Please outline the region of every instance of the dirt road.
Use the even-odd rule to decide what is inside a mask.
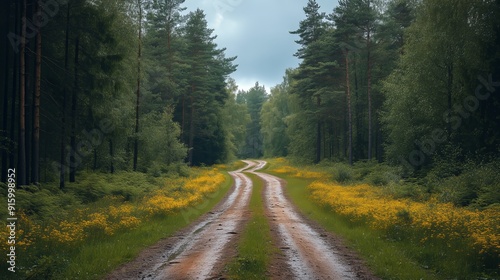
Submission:
[[[244,161],[248,166],[230,173],[235,182],[227,197],[211,212],[203,217],[186,229],[146,250],[134,261],[121,267],[107,277],[109,279],[224,279],[224,267],[235,255],[237,240],[249,217],[248,206],[252,190],[252,182],[243,171],[258,175],[265,182],[264,198],[275,244],[283,252],[274,256],[272,266],[268,274],[272,279],[371,279],[365,270],[358,265],[350,266],[353,262],[359,264],[358,260],[346,253],[345,249],[327,233],[316,227],[298,214],[293,206],[284,195],[283,189],[287,183],[278,178],[258,171],[266,165],[266,161]]]
[[[258,176],[265,181],[265,189],[264,194],[266,207],[270,217],[271,227],[278,233],[275,233],[278,245],[285,255],[287,264],[290,272],[286,277],[279,278],[310,279],[358,279],[353,268],[348,265],[346,260],[342,259],[341,254],[328,239],[328,235],[319,232],[309,225],[309,221],[307,221],[298,214],[293,206],[285,196],[283,190],[287,183],[277,177],[268,174],[252,171]],[[265,165],[265,161],[258,161],[259,165]]]

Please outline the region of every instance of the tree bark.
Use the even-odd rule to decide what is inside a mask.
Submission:
[[[40,108],[41,86],[41,72],[42,40],[40,27],[37,28],[36,45],[36,57],[35,80],[35,93],[34,97],[33,132],[33,137],[32,170],[32,176],[31,180],[34,184],[38,185],[40,180],[40,167],[39,163],[40,159]],[[37,14],[41,14],[41,7],[39,3],[37,5]]]
[[[349,70],[349,51],[347,48],[345,51],[345,68],[346,90],[347,99],[348,115],[348,148],[349,164],[351,165],[353,164],[352,145],[352,118],[351,103],[350,82],[349,75],[350,77]]]
[[[1,136],[6,139],[8,137],[7,133],[8,127],[8,107],[9,73],[9,51],[10,47],[8,41],[4,39],[5,57],[4,56],[5,61],[4,68],[4,91],[2,109],[2,113],[3,117],[2,121]],[[7,171],[9,167],[8,164],[8,158],[7,149],[2,149],[2,153],[1,157],[2,163],[1,178],[1,182],[7,182]],[[9,32],[10,16],[6,21],[7,23],[5,27],[6,29],[4,34],[6,37]],[[8,5],[8,9],[10,13],[10,3],[6,5]]]
[[[194,140],[194,113],[195,115],[193,96],[192,96],[194,93],[194,89],[192,89],[192,92],[190,98],[191,113],[190,120],[190,124],[189,143],[189,154],[188,158],[189,164],[191,167],[193,164],[193,158],[194,150],[193,152]]]
[[[79,50],[79,37],[77,36],[75,40],[75,46],[74,69],[74,85],[72,93],[71,118],[71,137],[70,141],[71,145],[70,158],[70,167],[69,182],[75,182],[76,180],[77,159],[76,150],[77,150],[76,143],[76,129],[77,109],[78,87],[78,72]]]
[[[17,181],[19,185],[26,185],[26,154],[25,137],[26,133],[25,128],[25,110],[26,82],[26,67],[25,58],[26,36],[26,21],[27,1],[25,0],[23,2],[23,11],[21,32],[22,36],[20,50],[20,101],[19,105],[20,111],[19,113],[20,117],[20,132],[18,146],[18,168],[16,173],[17,177]]]
[[[70,7],[70,2],[67,6],[66,21],[65,44],[65,57],[64,78],[63,101],[61,110],[62,114],[61,121],[61,135],[60,158],[60,163],[61,167],[60,172],[60,189],[65,189],[65,171],[66,173],[65,161],[66,125],[66,103],[67,93],[68,87],[66,83],[69,69],[68,70],[69,40],[69,33],[70,25],[69,27]]]
[[[137,80],[136,103],[136,115],[135,130],[134,145],[133,166],[133,170],[137,172],[138,152],[138,145],[139,123],[140,97],[141,75],[141,68],[142,46],[141,42],[142,38],[142,7],[141,0],[138,0],[139,10],[139,27],[138,50],[138,67]]]
[[[316,158],[315,163],[319,163],[321,160],[321,120],[318,115],[317,126],[316,153]],[[318,94],[317,99],[317,105],[319,111],[321,104],[321,98]]]
[[[371,64],[371,32],[370,27],[368,27],[367,38],[367,84],[368,106],[368,160],[372,159],[372,139],[373,141],[372,132],[372,106],[371,85],[371,81],[372,77],[371,72],[372,69]],[[370,0],[369,3],[370,5]]]
[[[113,174],[114,174],[115,170],[114,163],[114,152],[113,141],[110,137],[109,141],[109,145],[110,159],[110,173]]]
[[[19,84],[19,75],[20,77],[18,58],[18,54],[13,56],[13,74],[12,85],[11,110],[10,137],[11,145],[16,142],[16,132],[19,127],[16,123],[17,118],[16,109],[16,101],[18,96]],[[16,1],[15,4],[15,25],[14,30],[18,35],[20,31],[19,22],[19,18],[21,15],[21,11],[22,7],[20,2]],[[16,149],[12,148],[9,155],[9,163],[11,167],[16,166],[15,157],[15,150]]]

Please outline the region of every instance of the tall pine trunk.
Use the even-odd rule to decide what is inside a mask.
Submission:
[[[69,32],[70,2],[67,6],[66,21],[65,44],[65,57],[64,78],[63,101],[61,111],[62,111],[61,124],[61,135],[60,158],[60,189],[65,189],[65,174],[66,170],[65,161],[65,154],[66,132],[66,105],[67,93],[68,87],[66,83],[69,69],[68,65],[69,45]]]
[[[372,159],[372,142],[373,138],[372,135],[373,131],[372,126],[372,106],[371,85],[371,81],[372,77],[371,73],[372,69],[371,62],[371,31],[372,30],[368,29],[367,38],[367,84],[368,106],[368,159]]]
[[[138,50],[138,59],[137,80],[136,103],[136,115],[135,130],[134,145],[133,166],[133,170],[137,172],[138,152],[138,144],[139,124],[139,120],[140,98],[141,74],[141,67],[142,45],[142,7],[141,0],[138,0],[139,10],[139,27]]]
[[[15,143],[16,135],[16,131],[20,128],[16,124],[17,117],[16,102],[18,96],[19,82],[19,78],[20,74],[19,69],[18,56],[19,54],[13,56],[13,63],[12,61],[13,69],[12,89],[11,98],[11,108],[10,139],[11,143]],[[15,5],[15,18],[14,23],[15,21],[14,33],[15,31],[18,35],[20,31],[19,21],[19,17],[21,16],[21,11],[22,7],[20,2],[16,1],[14,5]],[[11,167],[16,166],[14,149],[11,149],[9,156],[9,163]]]
[[[317,126],[316,153],[316,158],[315,163],[319,163],[321,160],[321,119],[318,115]],[[318,111],[320,110],[321,102],[321,98],[319,94],[317,97],[317,103]]]
[[[191,167],[193,165],[194,143],[194,113],[195,115],[193,96],[192,96],[194,93],[194,88],[193,86],[192,92],[190,98],[191,113],[190,120],[190,124],[189,141],[189,145],[188,143],[189,149],[189,154],[188,158],[189,164]]]
[[[31,182],[38,185],[40,180],[40,168],[39,164],[40,158],[40,108],[41,86],[41,72],[42,40],[40,27],[38,25],[37,29],[36,44],[36,56],[35,79],[35,89],[33,115],[33,138],[32,167]],[[41,14],[41,6],[37,1],[37,10],[36,14]]]
[[[74,69],[74,85],[72,93],[71,118],[71,137],[70,141],[71,145],[70,156],[70,165],[69,182],[76,182],[77,157],[76,152],[77,152],[76,141],[76,129],[77,109],[78,87],[78,72],[79,50],[79,37],[77,36],[75,40],[75,46]]]
[[[26,86],[26,66],[25,59],[26,37],[26,20],[27,2],[28,1],[24,0],[22,9],[23,9],[22,23],[21,30],[22,38],[20,50],[20,98],[19,107],[20,123],[19,127],[20,129],[18,147],[18,169],[16,170],[18,183],[20,185],[26,185],[26,154],[25,137],[26,133],[25,120],[25,108]]]
[[[2,121],[1,136],[6,139],[8,137],[7,133],[8,129],[8,107],[9,73],[9,51],[10,47],[9,45],[9,41],[4,39],[4,46],[5,50],[4,63],[5,61],[4,68],[4,91],[2,109],[2,114],[3,116]],[[7,182],[7,171],[9,167],[8,164],[8,158],[7,149],[2,149],[1,158],[2,163],[1,178],[1,182]],[[8,17],[6,21],[7,23],[5,27],[6,28],[5,33],[5,37],[9,33],[9,29],[10,17]],[[10,12],[10,2],[8,5],[8,9]]]
[[[352,120],[351,99],[350,85],[349,62],[349,51],[347,48],[345,51],[345,76],[347,101],[348,113],[348,148],[349,164],[351,165],[353,164],[352,145]]]
[[[112,138],[109,138],[109,144],[110,162],[110,173],[113,174],[114,174],[115,170],[114,161],[114,149],[113,142]]]

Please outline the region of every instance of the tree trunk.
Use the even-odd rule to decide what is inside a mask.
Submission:
[[[19,185],[26,185],[26,158],[25,133],[26,135],[25,126],[25,113],[26,77],[25,49],[26,45],[26,21],[27,1],[25,0],[23,2],[23,11],[21,33],[22,40],[20,50],[20,101],[19,105],[20,111],[19,113],[20,117],[20,132],[18,146],[18,162],[17,177],[17,181]]]
[[[70,141],[71,145],[70,158],[70,167],[69,182],[76,182],[76,170],[78,165],[76,151],[77,153],[76,140],[76,129],[77,109],[78,87],[78,72],[79,50],[79,37],[77,36],[75,40],[75,47],[74,70],[74,85],[72,93],[71,118],[72,118],[71,123],[71,137]]]
[[[36,58],[35,81],[35,94],[34,98],[33,131],[33,137],[32,170],[32,176],[31,180],[34,184],[38,185],[40,180],[40,168],[39,164],[40,158],[40,108],[41,86],[41,63],[42,49],[41,51],[42,44],[41,40],[42,40],[40,27],[37,28],[36,45]],[[39,3],[37,5],[37,14],[41,14],[41,7]]]
[[[110,137],[109,141],[109,145],[110,159],[110,170],[111,174],[114,174],[115,170],[114,163],[114,152],[113,141]]]
[[[362,125],[362,110],[360,102],[361,98],[359,97],[360,93],[359,93],[358,66],[357,60],[355,57],[352,61],[353,65],[354,78],[355,102],[354,108],[355,110],[354,119],[356,131],[356,142],[352,144],[355,146],[354,149],[355,154],[353,154],[353,159],[358,159],[364,157],[364,143],[362,133],[363,130],[361,129]]]
[[[452,109],[452,105],[453,77],[453,66],[451,65],[447,65],[447,103],[448,111],[451,115]],[[448,121],[448,139],[452,140],[451,139],[452,129],[452,125],[450,121]]]
[[[16,106],[16,101],[18,96],[19,78],[20,73],[19,68],[18,58],[16,54],[13,57],[13,72],[12,87],[11,108],[10,139],[12,143],[15,143],[16,133],[17,128],[18,130],[18,125],[16,125],[17,116],[16,111],[17,113]],[[18,35],[20,31],[19,22],[19,18],[21,15],[21,11],[22,7],[20,2],[16,1],[15,4],[15,26],[14,30]],[[9,158],[9,163],[11,167],[16,166],[14,148],[10,151]]]
[[[317,126],[316,153],[316,158],[315,163],[319,163],[321,160],[321,120],[318,115]],[[317,105],[319,111],[321,104],[321,98],[318,94],[317,99]]]
[[[350,82],[349,75],[350,77],[349,70],[349,51],[347,48],[345,51],[345,65],[346,93],[347,97],[348,117],[348,144],[349,164],[351,165],[353,164],[352,147],[352,118],[351,103]]]
[[[34,83],[34,78],[36,75],[36,57],[33,56],[33,52],[36,56],[36,40],[31,40],[31,38],[36,38],[37,28],[27,19],[35,19],[36,7],[36,0],[27,1],[26,20],[26,34],[25,38],[30,38],[30,40],[26,40],[25,50],[28,50],[25,55],[25,73],[26,77],[25,86],[25,114],[24,118],[25,122],[24,127],[25,125],[25,176],[26,184],[32,183],[31,182],[33,142],[34,112],[34,102],[36,89]]]
[[[186,96],[182,95],[182,112],[181,129],[181,137],[185,142],[185,97]]]
[[[69,46],[69,31],[70,3],[68,3],[67,8],[66,21],[65,44],[65,57],[64,78],[63,101],[61,111],[62,111],[61,124],[61,135],[60,158],[60,163],[61,167],[60,172],[60,189],[65,189],[65,171],[66,173],[65,161],[66,125],[66,103],[67,93],[68,87],[66,83],[67,79],[67,74],[69,70],[68,64]]]
[[[142,7],[141,0],[138,0],[139,10],[139,23],[138,58],[137,80],[136,103],[136,117],[135,130],[134,145],[133,168],[134,171],[137,171],[138,153],[138,144],[139,124],[139,120],[140,98],[141,74],[141,66],[142,46],[141,42],[142,38]]]
[[[194,150],[193,152],[194,138],[194,112],[195,114],[194,106],[193,97],[191,94],[190,99],[191,112],[190,121],[189,145],[189,154],[188,159],[190,167],[191,166],[193,165],[193,156]],[[192,93],[193,95],[194,93],[194,88]]]
[[[373,140],[372,133],[372,106],[371,85],[371,81],[372,77],[371,72],[372,69],[371,64],[371,31],[368,27],[367,40],[367,84],[368,106],[368,160],[372,159],[372,138]]]
[[[8,137],[7,133],[8,127],[8,107],[9,73],[9,51],[10,47],[9,45],[9,41],[4,39],[5,57],[4,56],[5,61],[4,68],[4,91],[2,109],[2,113],[3,117],[2,121],[1,136],[6,139]],[[8,164],[8,158],[7,149],[2,149],[1,159],[2,161],[1,182],[7,182],[7,171],[9,167]],[[6,21],[7,23],[5,27],[6,28],[5,33],[5,37],[9,33],[9,29],[10,17]],[[7,4],[9,12],[10,12],[10,4],[11,3]],[[8,11],[6,14],[9,15]]]

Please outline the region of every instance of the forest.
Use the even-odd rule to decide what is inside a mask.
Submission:
[[[287,70],[283,82],[273,88],[261,112],[261,132],[263,136],[263,154],[267,157],[285,156],[306,163],[335,162],[349,165],[376,164],[395,167],[397,176],[417,183],[429,193],[437,192],[445,196],[445,200],[464,206],[472,205],[483,207],[500,202],[498,178],[500,143],[500,101],[497,89],[500,85],[499,60],[500,41],[499,1],[349,1],[341,1],[331,14],[321,13],[318,3],[310,0],[304,8],[305,16],[297,30],[290,32],[299,36],[297,56],[302,60],[298,68]],[[383,180],[393,180],[382,174]]]
[[[227,56],[225,47],[216,44],[217,30],[210,29],[203,9],[187,12],[182,0],[5,0],[0,3],[1,22],[0,59],[0,162],[1,219],[8,216],[7,200],[14,170],[17,203],[16,212],[34,233],[24,232],[26,239],[51,245],[51,238],[34,237],[36,229],[56,230],[67,244],[90,237],[76,229],[76,217],[85,213],[93,217],[92,207],[117,207],[121,203],[149,204],[153,206],[122,213],[138,213],[140,220],[154,219],[198,203],[227,179],[215,171],[238,165],[237,159],[284,158],[293,165],[329,168],[330,177],[342,184],[366,183],[389,190],[390,195],[421,201],[434,201],[473,211],[498,211],[500,201],[500,0],[340,0],[332,11],[324,14],[316,0],[302,1],[304,16],[295,30],[283,30],[296,39],[299,66],[285,70],[282,83],[267,89],[258,81],[248,90],[240,89],[231,75],[238,69],[237,58]],[[52,267],[67,265],[65,257],[42,258],[46,253],[41,245],[28,257],[39,265],[30,272],[38,277],[60,275]],[[104,224],[98,233],[104,236],[139,225],[133,216],[124,216],[131,223],[107,230]],[[196,176],[211,187],[199,189],[187,179]],[[315,185],[316,199],[321,200],[323,185]],[[485,261],[489,268],[496,266],[496,256]],[[100,227],[88,221],[92,231]]]
[[[235,57],[226,57],[225,48],[217,46],[215,31],[208,28],[204,12],[200,10],[185,15],[182,1],[3,1],[3,16],[2,75],[1,181],[6,182],[8,167],[16,167],[19,185],[58,181],[62,190],[67,182],[75,182],[80,169],[113,173],[118,170],[158,173],[177,172],[181,166],[211,165],[241,158],[273,157],[286,156],[305,162],[316,163],[326,160],[353,164],[360,161],[377,161],[404,168],[406,176],[424,177],[431,173],[439,173],[443,177],[460,175],[470,167],[495,168],[499,147],[498,51],[498,7],[496,1],[471,1],[464,3],[429,1],[341,1],[331,14],[321,13],[317,1],[309,1],[304,8],[305,18],[292,33],[297,36],[299,68],[287,70],[282,83],[271,88],[270,93],[258,83],[248,91],[240,90],[230,75],[236,70]]]

